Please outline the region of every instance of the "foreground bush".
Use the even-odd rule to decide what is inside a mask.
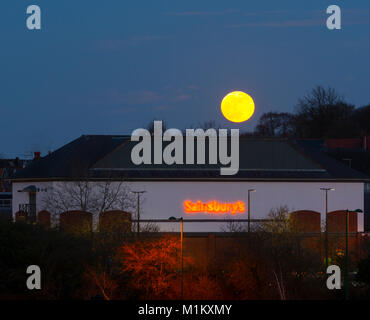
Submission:
[[[42,298],[43,299],[58,299],[87,298],[84,292],[84,272],[86,265],[90,264],[92,260],[92,252],[91,243],[89,240],[61,232],[50,230],[46,230],[40,226],[21,223],[16,223],[0,220],[0,299],[11,299],[15,298],[24,299]],[[38,265],[41,270],[41,274],[42,290],[28,290],[26,286],[27,275],[26,270],[29,265]]]

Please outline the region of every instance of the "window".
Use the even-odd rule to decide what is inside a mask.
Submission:
[[[11,199],[0,199],[0,208],[11,208],[12,204],[12,203]]]

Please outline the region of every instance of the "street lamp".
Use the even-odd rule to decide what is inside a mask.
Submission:
[[[169,218],[169,221],[176,222],[180,222],[181,228],[181,235],[180,244],[181,242],[180,248],[181,254],[180,252],[181,258],[181,300],[183,300],[183,218],[176,218],[172,216],[172,217]]]
[[[130,191],[131,193],[136,194],[137,194],[137,233],[139,236],[140,228],[140,223],[139,225],[140,219],[140,195],[147,192],[145,191]]]
[[[320,190],[325,191],[325,204],[326,202],[325,208],[326,206],[325,213],[325,265],[327,271],[328,265],[328,191],[333,191],[336,189],[332,188],[320,188]]]
[[[349,213],[352,212],[356,213],[360,213],[364,212],[360,209],[352,210],[348,210],[347,208],[346,213],[346,247],[345,266],[345,299],[348,300],[349,296]]]
[[[251,192],[255,192],[257,190],[253,189],[249,189],[248,192],[248,234],[250,231],[250,217],[251,219],[250,210],[251,210],[250,207],[250,194]]]

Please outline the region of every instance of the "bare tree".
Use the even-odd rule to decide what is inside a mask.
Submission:
[[[246,232],[248,231],[248,227],[246,223],[242,222],[234,221],[226,221],[220,228],[221,232],[239,233]]]
[[[257,126],[255,130],[255,134],[266,137],[287,136],[293,133],[293,124],[292,119],[293,121],[293,116],[288,113],[269,112],[263,114],[260,118]]]
[[[290,219],[290,212],[289,207],[285,205],[282,205],[277,207],[270,210],[267,217],[267,221],[260,223],[257,227],[259,231],[275,234],[289,233],[294,231],[293,226]]]
[[[101,181],[92,181],[89,179],[83,179],[78,181],[71,181],[55,182],[51,188],[47,192],[43,202],[44,209],[49,211],[56,215],[67,211],[78,210],[90,212],[96,217],[99,214],[105,211],[112,210],[121,210],[129,212],[135,212],[135,198],[130,192],[130,187],[123,181],[113,181],[109,180]]]
[[[291,292],[296,284],[305,281],[319,281],[317,273],[321,266],[320,255],[316,252],[303,244],[299,227],[294,223],[290,217],[288,206],[284,205],[271,209],[268,215],[268,221],[262,222],[259,226],[259,231],[257,236],[258,240],[261,244],[260,248],[263,252],[268,263],[272,271],[273,277],[280,299],[284,300],[287,299],[288,287]]]
[[[326,136],[341,135],[343,131],[350,132],[355,131],[355,124],[352,122],[348,123],[354,112],[354,106],[345,102],[341,96],[332,88],[328,88],[326,89],[321,86],[317,86],[306,96],[298,100],[298,104],[296,108],[296,112],[294,116],[294,121],[295,135],[299,137],[310,138],[322,138]]]
[[[93,283],[94,283],[96,287],[99,292],[103,296],[105,300],[111,300],[115,290],[117,289],[118,285],[112,278],[110,274],[104,270],[101,270],[97,271],[96,269],[89,267],[85,268],[87,269],[86,275],[88,279],[89,280]]]
[[[160,228],[158,224],[154,222],[148,222],[146,223],[141,223],[140,228],[140,232],[143,233],[152,233],[159,232],[160,230]],[[135,221],[134,224],[136,224]],[[135,227],[134,229],[136,229]]]
[[[329,87],[326,90],[324,87],[320,86],[316,86],[311,92],[299,100],[299,105],[305,108],[316,108],[327,105],[334,105],[338,103],[342,103],[343,99],[333,88]]]

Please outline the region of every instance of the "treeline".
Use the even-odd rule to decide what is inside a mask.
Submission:
[[[156,232],[141,232],[140,236],[134,231],[119,232],[113,229],[107,232],[63,231],[55,228],[45,229],[39,225],[0,220],[0,300],[54,300],[58,299],[99,300],[146,300],[181,299],[181,268],[183,272],[183,299],[188,300],[212,300],[299,299],[343,299],[343,290],[328,290],[326,284],[327,275],[323,271],[322,238],[306,238],[290,218],[287,206],[271,209],[267,221],[252,227],[253,232],[248,233],[245,225],[230,225],[229,232],[235,232],[235,239],[229,238],[224,249],[213,256],[206,257],[199,255],[200,251],[185,245],[183,259],[181,257],[181,241],[178,234],[163,234]],[[350,254],[349,265],[350,275],[350,299],[370,299],[370,239],[362,239],[361,257],[356,254]],[[332,263],[344,270],[343,238],[336,236],[330,238],[329,252]],[[39,265],[41,273],[41,290],[28,290],[26,282],[30,275],[25,273],[29,265]]]
[[[284,137],[307,138],[358,138],[370,133],[370,104],[359,108],[347,102],[332,88],[325,88],[321,86],[317,86],[307,95],[299,99],[293,113],[281,112],[268,112],[263,114],[260,118],[254,132],[244,134],[248,135],[266,137]]]
[[[317,86],[310,91],[307,95],[299,99],[297,104],[292,112],[269,112],[262,114],[254,130],[241,132],[241,136],[260,137],[282,137],[305,138],[359,138],[364,136],[370,134],[370,104],[365,106],[356,108],[353,104],[349,103],[331,87],[325,88],[321,86]],[[189,128],[201,128],[205,130],[212,128],[217,130],[223,128],[220,124],[213,120],[210,120],[195,124],[190,125]],[[154,121],[160,119],[153,119],[145,127],[150,133],[154,134]],[[164,131],[170,128],[166,121],[162,120],[162,130]],[[183,134],[185,135],[185,129],[182,129]]]

